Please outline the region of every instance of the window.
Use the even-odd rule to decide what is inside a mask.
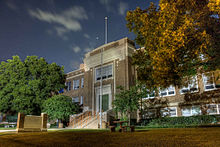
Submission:
[[[208,104],[207,107],[208,107],[207,112],[209,114],[219,114],[219,110],[218,105],[214,104]]]
[[[192,115],[200,115],[201,114],[201,110],[200,106],[192,106]]]
[[[80,104],[83,104],[83,96],[81,96]]]
[[[142,119],[143,117],[143,119],[154,118],[156,117],[156,109],[149,109],[145,111],[144,112]]]
[[[191,107],[185,107],[181,109],[182,115],[183,116],[191,116],[192,115],[191,112]]]
[[[84,78],[82,76],[81,81],[81,88],[85,87],[84,86]]]
[[[175,107],[168,107],[170,108],[165,108],[161,109],[161,114],[164,118],[165,116],[176,117],[177,115],[177,108]]]
[[[72,100],[73,103],[78,103],[79,101],[79,97],[73,97]]]
[[[201,114],[201,111],[200,106],[191,106],[193,107],[189,106],[188,107],[184,107],[181,109],[182,115],[183,116],[188,116],[197,115]]]
[[[211,90],[215,89],[215,87],[213,73],[207,73],[203,74],[203,80],[205,91]]]
[[[75,90],[79,88],[79,80],[74,80],[73,83],[73,89]]]
[[[112,65],[107,65],[109,66],[102,67],[102,79],[112,78],[110,77],[114,76],[112,74]],[[100,80],[101,78],[101,68],[97,68],[96,71],[96,81]]]
[[[197,92],[198,91],[198,87],[197,76],[194,76],[190,78],[185,79],[187,80],[187,82],[188,86],[186,88],[185,86],[180,89],[180,94],[184,94],[188,92]]]
[[[163,97],[164,96],[170,96],[175,95],[175,87],[171,85],[171,86],[163,90],[159,90],[159,95]]]
[[[155,98],[155,94],[156,96],[155,91],[151,92],[150,94],[146,94],[148,95],[143,99],[150,99]]]
[[[67,91],[70,91],[71,89],[71,81],[68,82],[67,81],[65,85],[67,86]]]

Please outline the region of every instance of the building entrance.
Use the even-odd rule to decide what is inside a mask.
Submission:
[[[102,112],[104,112],[110,109],[111,109],[112,98],[111,89],[111,85],[107,85],[103,86],[102,101]],[[97,87],[96,90],[96,112],[100,112],[100,87]]]

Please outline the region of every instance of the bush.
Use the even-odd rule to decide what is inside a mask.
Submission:
[[[184,127],[197,126],[211,124],[212,122],[212,124],[220,121],[220,116],[218,115],[199,115],[199,116],[181,117],[163,117],[155,119],[153,119],[145,126],[148,127],[153,127],[153,128],[157,127],[161,128],[174,127]]]

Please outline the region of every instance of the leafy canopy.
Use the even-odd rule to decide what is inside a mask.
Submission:
[[[65,87],[64,82],[65,84],[65,77],[63,67],[58,66],[56,63],[48,64],[44,58],[39,58],[36,56],[27,56],[23,62],[18,56],[13,56],[13,59],[9,59],[5,62],[1,62],[0,67],[0,112],[7,113],[12,113],[21,112],[27,114],[40,114],[42,109],[42,105],[44,101],[50,97],[60,89]]]
[[[128,11],[126,18],[129,31],[136,33],[136,43],[142,47],[141,49],[137,50],[133,57],[133,62],[137,67],[138,79],[149,87],[146,88],[159,87],[166,88],[171,85],[176,85],[180,86],[184,77],[196,74],[198,72],[202,72],[206,70],[212,70],[219,69],[220,64],[220,33],[219,12],[219,1],[207,0],[160,0],[159,7],[158,7],[152,3],[148,8],[143,10],[139,8],[133,11]]]
[[[58,119],[64,121],[64,120],[68,120],[70,115],[74,114],[79,111],[79,106],[72,102],[72,101],[71,97],[62,95],[56,95],[46,100],[43,105],[44,109],[43,109],[48,115],[51,120]]]

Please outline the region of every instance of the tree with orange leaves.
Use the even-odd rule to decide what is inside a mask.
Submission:
[[[212,0],[160,0],[159,7],[152,3],[148,8],[143,10],[139,8],[133,11],[128,11],[126,17],[128,30],[136,34],[136,43],[142,47],[141,49],[137,50],[133,57],[133,62],[137,67],[138,79],[147,85],[150,90],[153,87],[161,87],[166,88],[171,85],[180,86],[184,77],[194,75],[199,72],[203,72],[209,70],[215,70],[220,68],[220,33],[219,12],[219,8],[218,1]]]

